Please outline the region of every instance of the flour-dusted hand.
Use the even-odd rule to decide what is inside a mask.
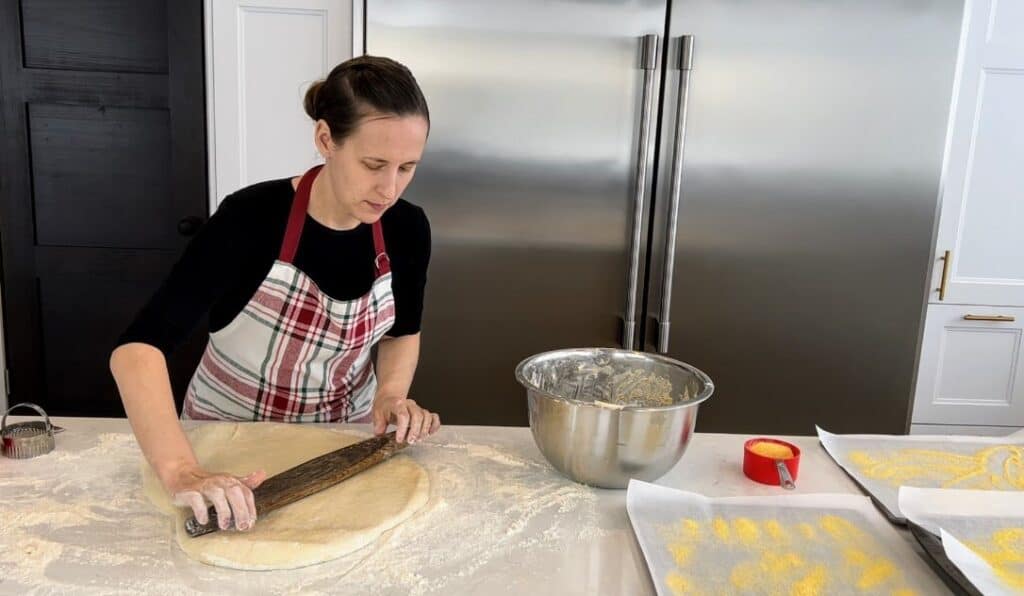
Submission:
[[[266,479],[266,473],[261,470],[242,477],[236,477],[229,474],[208,472],[197,466],[189,466],[181,469],[175,474],[167,487],[175,505],[190,507],[199,523],[205,524],[209,521],[208,506],[212,503],[216,512],[220,529],[225,530],[234,525],[237,530],[244,531],[252,528],[257,519],[255,503],[252,491]]]
[[[374,433],[380,435],[385,433],[389,423],[396,426],[396,441],[403,442],[415,443],[431,434],[435,433],[441,426],[439,415],[421,407],[413,400],[402,397],[393,397],[378,395],[374,400],[372,414]]]

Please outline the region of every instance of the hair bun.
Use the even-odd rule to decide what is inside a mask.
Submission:
[[[306,92],[304,100],[304,109],[308,116],[315,121],[320,119],[318,115],[317,103],[319,92],[326,80],[318,80],[311,85]]]
[[[334,67],[324,79],[313,82],[306,90],[303,105],[306,113],[315,122],[325,122],[335,143],[339,144],[352,134],[366,115],[379,114],[394,116],[418,116],[424,118],[429,126],[429,112],[423,93],[408,68],[389,58],[363,55],[345,61]]]

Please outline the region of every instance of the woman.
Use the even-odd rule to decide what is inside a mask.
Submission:
[[[429,114],[424,97],[409,69],[386,58],[360,57],[342,63],[306,93],[305,110],[315,122],[314,142],[325,162],[300,177],[256,184],[229,195],[189,246],[171,274],[122,337],[111,357],[111,369],[142,452],[177,504],[191,507],[200,523],[207,523],[207,501],[215,507],[222,528],[250,529],[256,520],[252,490],[266,478],[261,470],[240,478],[201,469],[177,419],[165,356],[185,338],[203,316],[208,314],[211,332],[208,346],[187,390],[182,418],[295,422],[371,422],[377,435],[394,423],[398,441],[415,442],[439,429],[440,418],[407,398],[418,359],[420,320],[430,247],[429,224],[422,210],[399,198],[413,177],[429,132]],[[377,345],[376,372],[370,350]]]

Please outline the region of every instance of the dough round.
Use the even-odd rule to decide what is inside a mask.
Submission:
[[[192,558],[211,565],[247,570],[291,569],[319,563],[348,554],[376,540],[381,534],[406,520],[425,505],[429,492],[428,476],[423,468],[407,456],[399,454],[339,484],[266,515],[248,532],[222,531],[196,538],[188,537],[183,528],[184,520],[192,514],[190,509],[175,507],[148,465],[143,461],[143,482],[145,494],[159,509],[176,516],[175,527],[177,543]],[[270,476],[317,456],[359,441],[364,437],[307,425],[272,423],[206,423],[188,433],[198,459],[206,470],[243,475],[262,468]]]

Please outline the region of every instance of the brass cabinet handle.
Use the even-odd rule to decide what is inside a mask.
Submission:
[[[973,321],[1005,322],[1013,322],[1016,320],[1014,316],[1004,315],[982,315],[966,314],[963,318],[964,320]]]
[[[946,250],[943,257],[941,257],[943,261],[943,265],[940,286],[936,289],[939,293],[939,300],[941,301],[945,299],[948,281],[951,258],[951,251]]]

